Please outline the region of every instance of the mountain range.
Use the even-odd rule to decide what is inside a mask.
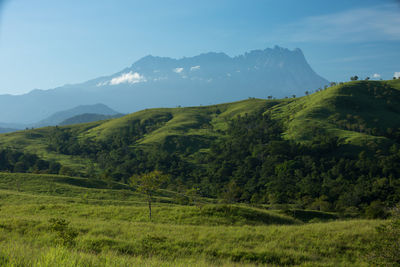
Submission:
[[[64,125],[69,124],[68,121],[69,120],[76,117],[76,116],[80,116],[84,114],[95,114],[100,115],[111,116],[119,114],[118,112],[114,110],[103,104],[98,103],[93,105],[81,105],[74,108],[62,111],[57,112],[50,116],[45,119],[38,122],[33,125],[35,127],[39,127],[59,125]],[[84,122],[89,122],[88,120]]]
[[[279,97],[304,94],[306,90],[314,90],[327,84],[327,80],[315,73],[309,65],[300,49],[289,50],[277,46],[263,50],[255,50],[236,57],[231,57],[223,53],[207,53],[192,57],[177,59],[162,57],[147,56],[139,60],[129,67],[112,75],[98,78],[78,84],[67,85],[47,90],[34,90],[24,95],[0,95],[0,122],[30,124],[40,121],[56,112],[73,108],[80,105],[92,105],[98,103],[103,103],[124,113],[128,113],[147,108],[205,105],[238,100],[250,97],[264,98],[268,96]]]
[[[7,133],[29,128],[35,128],[48,126],[65,125],[87,122],[116,118],[120,117],[124,115],[116,111],[101,103],[99,103],[92,105],[81,105],[70,109],[59,111],[37,122],[31,123],[4,123],[0,122],[0,133]]]

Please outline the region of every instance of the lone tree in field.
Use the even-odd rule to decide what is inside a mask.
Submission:
[[[161,184],[162,184],[167,180],[167,176],[161,172],[157,170],[156,170],[149,173],[146,173],[132,176],[129,181],[130,185],[136,187],[138,191],[146,195],[148,203],[149,211],[149,219],[151,220],[152,216],[151,209],[152,197],[155,191],[160,188]]]

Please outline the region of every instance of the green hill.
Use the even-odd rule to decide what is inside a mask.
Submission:
[[[304,141],[311,140],[316,131],[320,131],[327,135],[338,137],[346,142],[358,145],[362,145],[366,142],[371,141],[375,141],[379,143],[384,143],[389,141],[384,136],[388,129],[395,129],[400,127],[400,82],[396,81],[385,82],[375,81],[358,81],[335,86],[299,99],[274,107],[271,111],[274,117],[283,121],[287,129],[284,134],[285,138],[297,141]]]
[[[399,175],[398,160],[400,156],[400,80],[387,81],[357,81],[336,85],[303,97],[277,100],[251,99],[236,102],[210,106],[153,109],[145,110],[114,119],[59,127],[49,127],[22,131],[0,135],[0,147],[6,150],[0,171],[55,173],[113,180],[124,184],[131,175],[158,169],[170,175],[169,190],[180,191],[194,187],[199,188],[203,196],[225,198],[230,201],[265,203],[298,203],[302,206],[322,210],[353,210],[366,213],[368,205],[378,205],[373,201],[379,201],[389,206],[398,201]]]
[[[252,113],[261,110],[272,114],[273,118],[281,120],[286,129],[283,134],[286,139],[297,141],[306,141],[312,139],[314,131],[321,131],[329,135],[340,137],[343,141],[360,145],[367,140],[372,140],[380,143],[388,141],[384,135],[388,128],[394,129],[400,126],[399,120],[400,112],[400,83],[397,79],[392,81],[363,81],[351,82],[329,88],[303,97],[292,99],[273,100],[251,99],[232,103],[200,107],[152,109],[145,110],[114,119],[96,122],[62,127],[69,130],[81,140],[88,138],[106,141],[113,136],[122,132],[132,130],[138,125],[142,127],[141,131],[134,132],[136,145],[158,144],[167,138],[173,136],[186,136],[203,138],[207,140],[221,137],[221,131],[227,130],[228,121],[237,116]],[[34,151],[45,158],[48,153],[44,145],[45,141],[53,127],[42,128],[1,135],[0,141],[1,147],[11,147],[28,151]]]
[[[0,135],[0,248],[0,266],[179,266],[367,266],[379,259],[379,253],[392,247],[388,240],[394,237],[383,227],[391,222],[376,219],[389,217],[388,209],[400,202],[400,80],[390,81],[364,81],[345,83],[298,98],[275,100],[252,99],[212,106],[145,110],[114,119],[73,125],[26,130]],[[156,170],[169,175],[169,180],[154,192],[151,222],[148,213],[147,198],[128,183],[130,175]],[[389,263],[377,261],[376,265]]]
[[[98,140],[106,142],[110,139],[123,133],[130,133],[135,140],[135,145],[149,145],[158,144],[169,137],[184,137],[186,136],[204,141],[208,146],[211,140],[213,140],[221,136],[220,131],[227,128],[228,121],[236,116],[254,112],[256,110],[263,109],[267,106],[276,104],[279,101],[269,101],[258,99],[252,99],[233,103],[202,107],[176,108],[166,109],[153,109],[145,110],[124,116],[120,118],[81,124],[58,127],[57,128],[68,130],[74,136],[79,140]],[[10,148],[36,154],[46,160],[55,160],[65,165],[73,168],[82,169],[87,165],[89,161],[79,156],[69,155],[65,155],[48,150],[48,143],[54,127],[43,128],[26,130],[0,136],[0,146],[4,148]]]

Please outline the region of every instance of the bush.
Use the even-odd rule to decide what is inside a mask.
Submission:
[[[75,240],[78,235],[78,233],[76,230],[69,227],[69,222],[64,219],[58,218],[51,218],[49,221],[51,231],[55,232],[58,236],[57,241],[63,245],[68,246],[74,246],[75,244]]]
[[[383,224],[377,227],[378,239],[373,246],[372,251],[368,256],[369,259],[373,265],[380,266],[400,266],[400,204],[393,211],[393,216],[389,222],[390,223]]]
[[[372,203],[366,208],[365,212],[365,216],[370,219],[385,218],[387,217],[387,213],[383,204],[381,201],[377,200],[377,201],[370,202]]]

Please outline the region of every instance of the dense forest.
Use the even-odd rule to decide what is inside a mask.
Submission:
[[[34,154],[17,151],[10,149],[4,149],[0,151],[0,172],[6,172],[27,173],[25,172],[34,173],[40,173],[57,174],[61,171],[62,172],[61,166],[59,163],[52,161],[46,161],[41,159],[36,155]]]

